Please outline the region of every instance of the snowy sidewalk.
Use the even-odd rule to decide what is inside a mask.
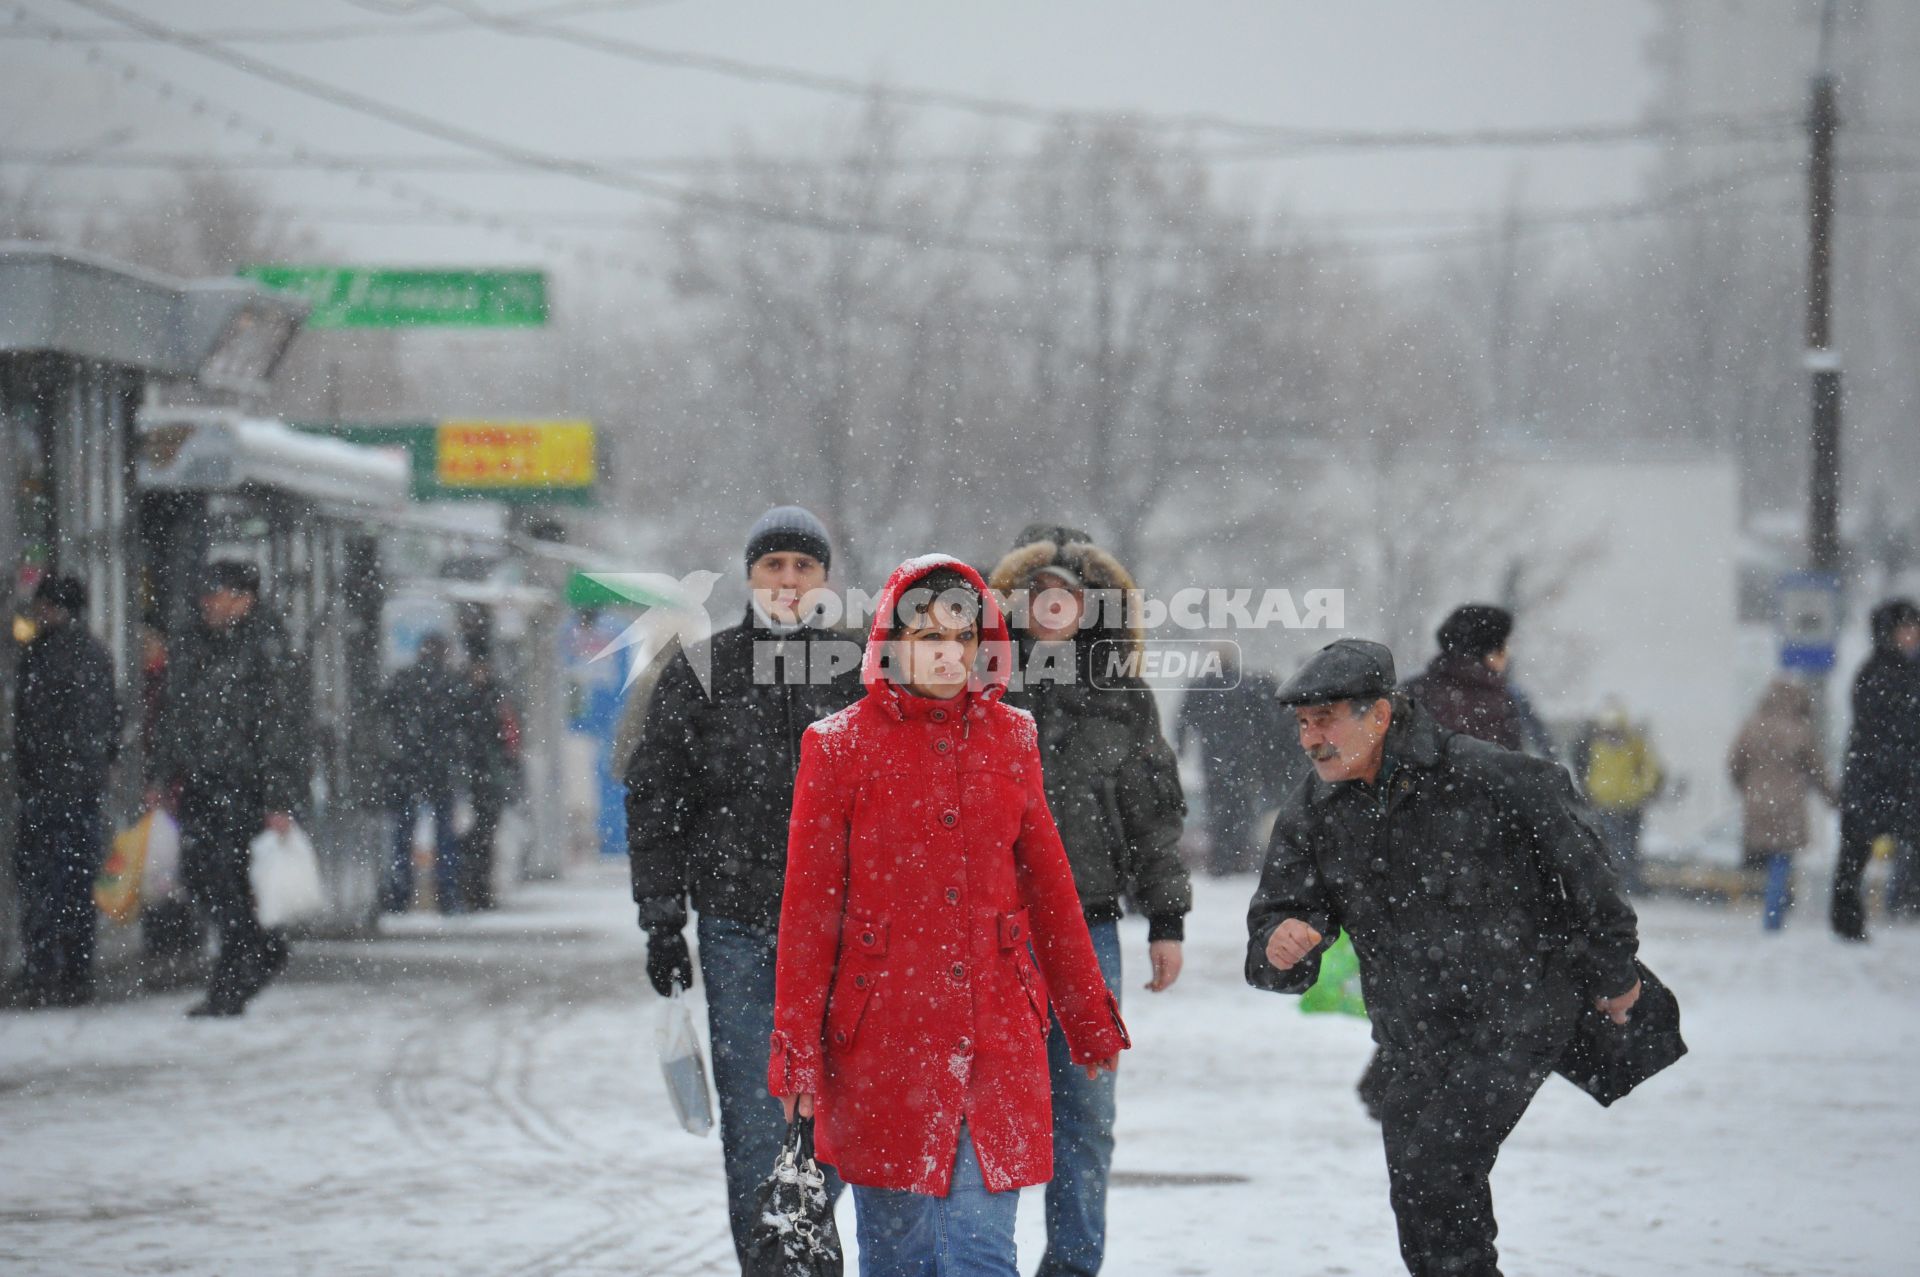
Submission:
[[[83,1011],[0,1014],[0,1265],[8,1273],[722,1274],[734,1271],[725,1228],[717,1141],[683,1135],[670,1117],[653,1052],[654,1009],[620,866],[597,866],[564,883],[523,889],[499,915],[403,919],[376,942],[302,945],[290,973],[237,1022],[185,1020],[186,991]],[[1920,1185],[1920,933],[1883,928],[1864,950],[1833,943],[1808,908],[1782,937],[1762,937],[1755,915],[1654,902],[1644,906],[1645,956],[1680,993],[1693,1055],[1610,1112],[1554,1079],[1508,1145],[1495,1178],[1506,1270],[1518,1274],[1887,1274],[1914,1271],[1910,1202]],[[1144,993],[1144,924],[1127,924],[1127,1014],[1138,1046],[1124,1061],[1109,1275],[1398,1273],[1379,1137],[1351,1092],[1369,1050],[1360,1021],[1298,1015],[1294,1000],[1254,993],[1240,982],[1242,916],[1252,880],[1200,881],[1183,982],[1165,996]],[[1021,1203],[1022,1268],[1038,1261],[1042,1220],[1037,1191]]]

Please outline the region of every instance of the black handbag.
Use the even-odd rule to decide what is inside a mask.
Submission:
[[[773,1169],[756,1194],[756,1217],[750,1232],[742,1277],[842,1277],[843,1255],[834,1215],[834,1205],[826,1187],[826,1175],[815,1157],[812,1118],[797,1118],[790,1124]]]
[[[1688,1049],[1680,1033],[1680,1011],[1676,996],[1648,967],[1635,960],[1642,989],[1625,1025],[1617,1025],[1604,1013],[1589,1004],[1583,1010],[1575,1034],[1555,1069],[1605,1107],[1625,1096],[1643,1082],[1677,1061]]]

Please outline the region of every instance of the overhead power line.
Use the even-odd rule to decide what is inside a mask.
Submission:
[[[269,63],[215,42],[140,16],[109,0],[69,0],[72,4],[123,26],[304,95],[473,152],[532,170],[563,175],[605,186],[676,201],[683,209],[786,225],[833,234],[882,236],[922,247],[941,247],[1019,257],[1191,251],[1168,244],[1122,246],[1104,242],[1051,240],[1024,237],[966,235],[870,218],[851,219],[683,187],[657,178],[524,147]],[[63,34],[58,27],[47,28],[56,37]]]
[[[474,151],[503,167],[525,168],[589,180],[654,197],[671,198],[696,211],[773,222],[837,234],[885,235],[924,247],[999,254],[1029,260],[1036,256],[1089,255],[1166,257],[1195,251],[1195,245],[1177,240],[1128,244],[1015,236],[987,237],[938,232],[921,227],[829,217],[802,210],[721,196],[614,169],[597,162],[550,155],[505,143],[448,123],[271,66],[197,36],[143,19],[106,0],[71,0],[75,4],[275,83]],[[546,243],[560,253],[586,254],[491,211],[462,206],[408,184],[389,181],[383,189],[437,217],[515,231],[525,241]],[[330,155],[295,146],[291,162],[353,175],[361,184],[372,184],[358,157]],[[1338,252],[1424,251],[1485,240],[1476,233],[1463,239],[1439,239],[1402,245],[1348,244],[1335,246]],[[1622,220],[1651,215],[1635,205],[1578,214],[1588,220]],[[149,76],[131,63],[119,61],[122,77]],[[273,130],[261,128],[261,143],[272,147],[276,140]],[[108,58],[97,46],[88,50],[90,60]],[[163,85],[163,97],[177,91],[177,86]],[[67,35],[57,27],[48,30],[57,37]],[[227,113],[230,128],[238,117]]]
[[[654,274],[653,264],[635,255],[574,244],[495,209],[464,204],[400,179],[376,177],[351,161],[289,140],[274,127],[216,103],[202,94],[128,60],[116,57],[95,46],[85,46],[88,61],[116,73],[121,80],[148,88],[161,100],[179,105],[191,113],[211,120],[265,148],[285,148],[293,160],[307,169],[328,172],[370,190],[376,190],[413,207],[425,215],[511,237],[524,244],[542,247],[557,256],[570,256],[595,267],[628,269],[646,277]]]
[[[1363,130],[1284,126],[1202,112],[1163,114],[1050,106],[1022,100],[910,85],[890,84],[695,51],[669,49],[554,21],[570,13],[621,5],[581,3],[495,14],[467,0],[426,0],[453,12],[438,22],[384,26],[390,34],[411,35],[477,28],[515,37],[545,39],[653,67],[710,73],[741,81],[784,87],[860,101],[881,100],[1036,126],[1076,123],[1092,126],[1122,121],[1141,129],[1227,135],[1253,145],[1240,158],[1266,158],[1321,151],[1541,148],[1679,142],[1707,143],[1764,140],[1789,135],[1799,121],[1789,112],[1512,128]],[[186,30],[123,26],[121,36],[190,48],[189,41],[209,44],[260,43],[276,29]],[[377,34],[379,23],[308,30],[359,35]],[[73,30],[64,37],[85,40],[95,33]],[[279,29],[278,36],[301,34]],[[99,6],[80,4],[99,14]]]
[[[77,7],[281,87],[400,128],[529,169],[574,177],[591,183],[677,201],[683,208],[831,233],[880,236],[925,246],[931,244],[1024,256],[1043,246],[1018,240],[931,234],[923,228],[874,219],[847,219],[682,187],[659,179],[524,147],[281,67],[146,18],[107,0],[68,0]],[[1056,251],[1090,251],[1053,244]]]
[[[603,33],[519,15],[493,13],[469,0],[425,0],[459,14],[477,26],[506,34],[545,39],[656,67],[700,71],[758,83],[780,85],[859,100],[883,99],[906,105],[960,111],[988,118],[1044,126],[1070,121],[1097,124],[1123,118],[1139,127],[1221,133],[1276,147],[1304,150],[1423,149],[1454,147],[1541,147],[1677,140],[1741,140],[1772,135],[1796,122],[1788,111],[1769,116],[1713,116],[1690,120],[1526,128],[1492,128],[1460,131],[1416,130],[1379,131],[1311,129],[1247,121],[1205,112],[1167,114],[1058,108],[1021,100],[909,85],[876,86],[872,81],[705,53],[668,49]]]
[[[474,23],[460,14],[396,25],[397,13],[384,19],[303,27],[245,26],[194,29],[194,35],[225,42],[258,45],[322,43],[435,35],[471,31]],[[663,7],[682,0],[572,0],[523,10],[505,16],[534,20],[590,15],[595,13]],[[99,44],[154,43],[152,36],[116,27],[73,29],[71,38]],[[17,25],[0,30],[0,40],[43,39],[43,35]]]

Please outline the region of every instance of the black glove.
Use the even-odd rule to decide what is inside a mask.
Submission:
[[[662,997],[671,997],[677,987],[684,990],[690,988],[693,981],[693,965],[687,944],[681,932],[663,930],[648,933],[647,975],[655,991]]]

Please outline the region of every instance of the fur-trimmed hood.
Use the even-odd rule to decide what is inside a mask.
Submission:
[[[1007,601],[1015,592],[1026,588],[1034,573],[1047,566],[1067,567],[1079,578],[1086,592],[1113,591],[1120,593],[1123,622],[1113,619],[1114,613],[1103,608],[1099,625],[1082,631],[1083,644],[1107,638],[1125,641],[1130,652],[1137,652],[1145,637],[1136,585],[1129,571],[1109,552],[1090,542],[1041,540],[1020,545],[1001,559],[990,575],[988,583],[1006,604],[1010,621],[1015,615]]]

